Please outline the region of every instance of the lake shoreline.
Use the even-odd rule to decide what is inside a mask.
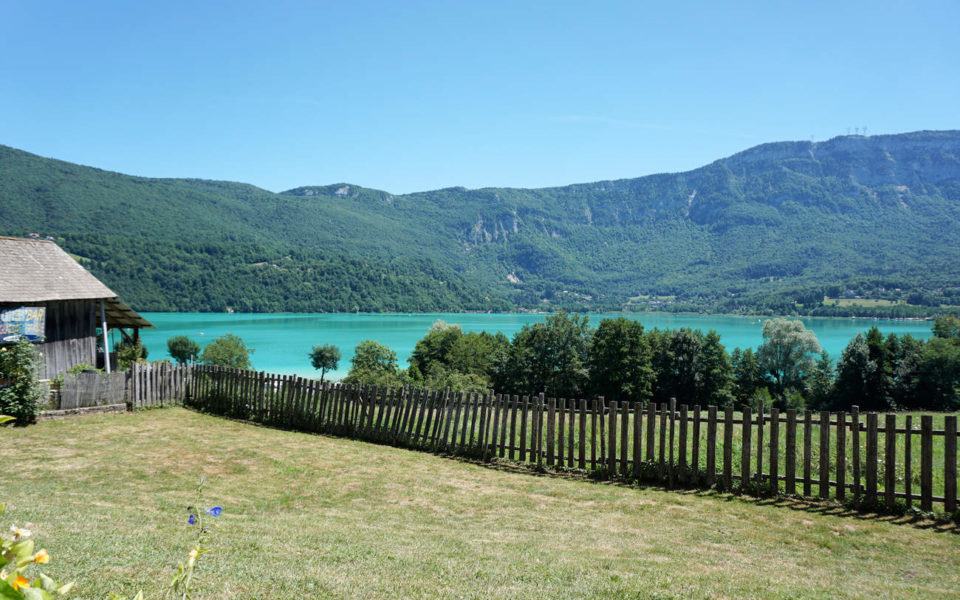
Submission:
[[[416,344],[437,320],[458,325],[466,332],[502,333],[510,339],[525,326],[545,321],[549,313],[195,313],[147,312],[142,315],[156,325],[158,329],[142,329],[140,334],[152,360],[168,359],[166,341],[171,337],[183,335],[204,346],[217,337],[229,333],[239,336],[253,352],[251,359],[254,370],[309,377],[316,376],[307,356],[314,345],[331,344],[339,347],[342,357],[338,369],[328,375],[334,379],[346,377],[354,348],[361,340],[372,339],[396,351],[398,365],[403,369]],[[762,326],[769,316],[683,314],[653,311],[640,313],[585,313],[594,327],[603,319],[623,317],[641,322],[645,329],[699,329],[703,331],[716,330],[721,336],[721,342],[730,352],[735,348],[757,348],[762,341]],[[932,334],[930,325],[926,321],[829,317],[790,317],[801,321],[814,332],[830,356],[836,360],[849,342],[857,333],[865,333],[871,326],[877,326],[885,333],[910,334],[919,339],[929,338]]]

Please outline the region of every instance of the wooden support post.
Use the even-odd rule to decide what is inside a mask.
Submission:
[[[515,459],[517,447],[517,428],[518,408],[520,404],[520,397],[517,395],[513,395],[512,398],[510,410],[511,414],[509,438],[509,458],[511,461]]]
[[[875,506],[877,502],[877,468],[878,446],[878,414],[870,411],[867,416],[866,463],[866,489],[865,494],[866,502],[871,506]]]
[[[547,416],[547,426],[546,430],[547,438],[546,461],[548,466],[554,466],[555,458],[556,430],[556,398],[551,397],[548,401]]]
[[[646,455],[647,462],[652,463],[656,460],[655,449],[656,404],[653,401],[646,404],[647,420]]]
[[[619,474],[623,477],[627,477],[629,473],[628,462],[629,438],[629,402],[624,401],[620,407],[620,422],[619,451],[620,455]]]
[[[599,400],[595,397],[592,401],[592,410],[590,416],[591,426],[590,445],[591,443],[590,462],[590,466],[591,470],[597,470],[597,453],[596,449],[597,443],[597,430],[598,408]]]
[[[643,422],[642,415],[642,407],[638,402],[634,402],[632,406],[633,410],[633,446],[632,461],[633,475],[635,479],[639,479],[641,475],[642,451],[642,426]]]
[[[824,499],[829,497],[830,454],[830,415],[829,411],[820,411],[820,447],[818,464],[819,466],[819,486],[818,484],[819,497]]]
[[[519,454],[519,462],[526,462],[527,454],[527,414],[530,403],[529,396],[523,396],[521,404],[520,425]]]
[[[710,404],[707,408],[707,431],[706,454],[706,486],[709,488],[714,485],[716,477],[716,456],[717,434],[717,407]]]
[[[763,483],[762,479],[764,462],[763,458],[764,450],[764,440],[765,407],[763,401],[760,401],[758,413],[756,418],[757,426],[757,451],[756,486],[759,494],[763,489]]]
[[[688,482],[692,483],[699,487],[701,481],[700,474],[700,426],[701,418],[699,405],[695,405],[693,409],[692,440],[691,449],[691,476]]]
[[[932,433],[933,429],[932,415],[921,415],[921,510],[928,512],[932,510],[932,485],[933,463],[932,455],[933,441]]]
[[[837,413],[836,442],[836,476],[837,482],[836,493],[839,500],[845,499],[846,483],[846,413],[842,411]]]
[[[779,412],[777,408],[771,408],[769,413],[770,425],[769,448],[769,490],[771,495],[777,495],[779,492],[779,459],[780,455],[779,448]]]
[[[896,472],[896,414],[886,414],[885,419],[885,451],[884,504],[888,510],[892,510],[895,504]]]
[[[851,407],[851,434],[853,482],[853,490],[855,502],[859,502],[862,492],[861,479],[862,481],[861,466],[860,439],[860,417],[858,407],[855,405]]]
[[[665,481],[667,477],[666,468],[666,435],[668,428],[667,424],[668,412],[668,404],[661,402],[660,409],[659,448],[658,465],[659,477],[661,481]]]
[[[614,477],[617,472],[616,464],[617,448],[617,431],[616,422],[618,410],[618,403],[615,401],[611,401],[608,406],[609,414],[609,426],[607,459],[608,461],[607,468],[609,477]]]
[[[944,449],[944,510],[949,515],[955,513],[957,509],[957,415],[946,415],[944,419],[944,434],[945,438]]]
[[[688,408],[686,404],[680,405],[679,430],[679,468],[678,479],[681,484],[685,484],[688,478],[687,469],[688,414]]]
[[[733,429],[733,421],[734,411],[732,406],[727,406],[725,410],[724,421],[723,467],[723,472],[724,490],[728,493],[732,491],[732,451]]]
[[[796,409],[787,409],[787,416],[785,438],[785,494],[792,495],[796,494],[796,437],[797,413]]]
[[[586,436],[587,408],[587,403],[585,399],[580,399],[579,404],[579,423],[578,458],[578,467],[582,470],[586,470]]]
[[[913,499],[912,494],[912,439],[913,431],[911,415],[906,415],[905,420],[904,453],[904,477],[905,499],[907,508],[911,508]]]
[[[812,470],[812,439],[812,411],[806,410],[804,413],[804,430],[803,453],[803,496],[807,497],[811,496]]]
[[[751,454],[751,441],[752,419],[751,408],[748,406],[743,408],[742,415],[742,433],[741,440],[742,444],[741,453],[741,493],[747,493],[749,489],[750,476],[751,472],[750,468]]]

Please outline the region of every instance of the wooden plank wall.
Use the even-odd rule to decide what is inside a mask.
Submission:
[[[929,511],[934,505],[950,514],[957,508],[957,415],[944,415],[942,428],[934,428],[933,415],[923,415],[918,430],[909,416],[848,413],[767,410],[762,406],[741,412],[681,404],[634,404],[596,399],[591,402],[535,396],[516,396],[324,383],[292,376],[196,365],[185,378],[187,390],[179,396],[201,410],[289,429],[336,434],[364,440],[468,456],[483,460],[512,460],[547,468],[590,470],[598,477],[653,482],[679,488],[716,487],[738,493],[758,495],[784,494],[843,500],[851,496],[860,506],[893,508],[897,501]]]
[[[0,308],[11,308],[23,305],[30,306],[42,306],[46,307],[45,326],[45,341],[34,345],[35,351],[41,359],[39,366],[38,379],[51,379],[80,363],[97,364],[97,344],[96,333],[99,305],[97,300],[66,301],[13,304],[1,304]]]

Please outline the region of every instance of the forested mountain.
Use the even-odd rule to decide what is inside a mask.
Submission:
[[[139,178],[71,164],[0,146],[0,235],[51,235],[140,310],[345,311],[442,311],[522,308],[615,309],[675,309],[911,315],[921,311],[906,304],[937,310],[960,301],[960,130],[881,136],[843,136],[824,142],[767,143],[689,172],[541,189],[453,188],[398,196],[349,184],[301,187],[277,194],[245,184],[202,180]],[[872,299],[868,306],[850,307],[856,295]],[[823,304],[824,296],[840,297],[839,305]]]

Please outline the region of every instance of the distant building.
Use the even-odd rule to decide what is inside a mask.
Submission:
[[[134,340],[139,339],[139,329],[155,327],[120,300],[118,296],[53,242],[39,239],[0,237],[0,344],[13,341],[24,335],[34,343],[37,351],[42,357],[39,375],[41,379],[52,378],[78,364],[87,363],[103,368],[111,366],[104,359],[103,351],[105,335],[111,328],[119,330],[125,339]]]

